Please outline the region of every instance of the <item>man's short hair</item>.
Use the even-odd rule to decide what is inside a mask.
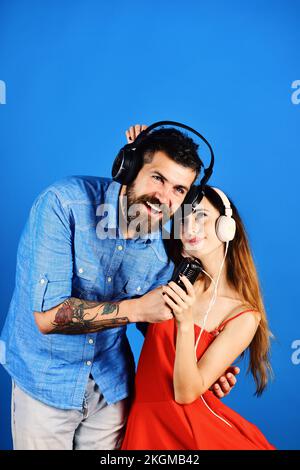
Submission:
[[[198,153],[198,149],[199,145],[194,142],[188,135],[174,128],[162,128],[153,131],[142,140],[141,144],[139,144],[138,149],[139,153],[143,155],[143,163],[151,163],[155,152],[160,151],[164,152],[170,159],[183,166],[191,169],[196,172],[196,177],[198,176],[203,165]]]

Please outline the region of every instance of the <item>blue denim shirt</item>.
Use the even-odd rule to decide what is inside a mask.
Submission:
[[[161,236],[124,240],[118,226],[118,218],[115,211],[98,212],[99,204],[111,204],[117,212],[119,191],[122,185],[107,178],[83,176],[72,176],[57,182],[45,189],[35,200],[18,245],[15,287],[0,342],[0,361],[19,387],[33,397],[49,405],[63,409],[82,409],[88,376],[92,374],[109,405],[129,396],[134,379],[135,367],[133,356],[126,334],[126,326],[109,329],[96,333],[77,335],[54,334],[44,335],[39,331],[33,315],[34,311],[44,312],[56,306],[71,296],[91,300],[119,300],[139,296],[168,281],[173,273],[173,263],[168,260]],[[98,230],[102,222],[110,236],[105,239],[100,238]]]

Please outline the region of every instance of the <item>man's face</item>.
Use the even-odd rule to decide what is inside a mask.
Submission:
[[[171,159],[162,151],[158,151],[154,153],[151,163],[145,163],[132,184],[126,187],[125,196],[127,196],[127,218],[128,222],[139,222],[139,232],[148,233],[158,230],[160,222],[163,218],[163,224],[170,218],[182,203],[195,178],[196,174],[194,170],[183,166],[175,162]]]

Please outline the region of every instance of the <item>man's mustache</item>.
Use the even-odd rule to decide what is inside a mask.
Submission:
[[[145,204],[149,203],[151,204],[158,209],[161,210],[164,215],[169,216],[172,214],[171,210],[165,203],[161,203],[161,202],[157,197],[149,195],[144,195],[139,197],[135,200],[133,204]]]

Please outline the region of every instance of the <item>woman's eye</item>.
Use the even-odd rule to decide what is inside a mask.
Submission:
[[[194,214],[194,219],[196,222],[202,220],[203,218],[208,216],[207,214],[203,212],[203,213],[198,212],[197,214]],[[182,225],[187,224],[191,221],[190,216],[189,216],[182,219],[181,218],[181,223]]]
[[[196,221],[204,220],[202,219],[205,217],[207,217],[207,214],[203,213],[200,213],[196,215]]]

